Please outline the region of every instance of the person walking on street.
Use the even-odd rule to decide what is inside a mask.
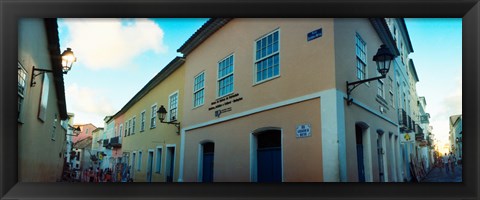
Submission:
[[[455,174],[455,167],[456,159],[455,154],[451,153],[450,154],[450,164],[452,171],[453,174]]]
[[[449,157],[446,152],[445,155],[443,157],[443,162],[446,174],[450,173],[449,172],[449,164],[448,166],[449,162]]]

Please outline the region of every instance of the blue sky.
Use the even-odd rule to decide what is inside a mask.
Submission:
[[[208,19],[59,19],[59,29],[61,50],[71,47],[77,57],[77,61],[71,71],[65,77],[67,108],[69,112],[75,113],[74,124],[92,123],[99,127],[104,127],[103,118],[108,115],[113,115],[127,103],[135,94],[169,62],[176,56],[181,56],[175,51]],[[419,96],[426,96],[427,110],[431,115],[430,121],[437,139],[447,141],[449,128],[448,116],[461,113],[461,60],[462,56],[461,37],[461,19],[424,19],[405,19],[414,51],[409,57],[413,59],[420,80],[417,84],[417,92]]]
[[[419,96],[425,96],[427,102],[426,111],[431,114],[430,125],[434,127],[432,131],[436,138],[442,141],[448,141],[449,125],[449,116],[453,115],[462,114],[462,18],[456,18],[444,19],[438,18],[406,18],[405,20],[414,51],[409,57],[413,59],[419,79],[417,86],[417,92]]]

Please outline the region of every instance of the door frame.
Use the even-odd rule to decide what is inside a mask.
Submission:
[[[153,170],[154,156],[155,154],[153,149],[148,149],[147,161],[146,175],[146,181],[148,182],[152,182],[153,178]],[[150,156],[151,154],[151,158]],[[149,174],[150,172],[150,176]]]
[[[198,148],[197,159],[198,157],[197,166],[197,182],[202,182],[203,180],[203,145],[210,142],[214,144],[216,143],[212,140],[203,140],[198,144]]]
[[[282,182],[285,182],[284,161],[284,133],[282,128],[278,127],[262,127],[264,128],[259,128],[255,130],[250,133],[250,182],[258,182],[258,170],[257,156],[258,142],[257,135],[258,135],[265,131],[269,131],[271,130],[276,131],[280,131],[280,135],[281,145],[280,144],[281,152],[281,173],[282,179],[281,177]]]
[[[166,151],[165,166],[164,173],[165,171],[164,178],[165,182],[167,182],[167,178],[168,174],[169,174],[168,169],[172,168],[172,182],[174,182],[175,169],[176,155],[176,144],[166,144]],[[169,148],[173,148],[173,156],[171,156],[170,161],[174,163],[171,165],[169,165]]]

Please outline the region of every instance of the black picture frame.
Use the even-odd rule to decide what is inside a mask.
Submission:
[[[0,199],[7,199],[176,199],[239,199],[243,198],[256,199],[389,199],[479,199],[479,159],[478,116],[480,112],[478,108],[479,97],[480,4],[478,0],[418,0],[357,0],[317,1],[243,0],[204,0],[198,1],[188,0],[140,1],[130,0],[126,1],[104,0],[100,1],[54,0],[24,1],[0,0],[1,21],[0,26],[1,61],[0,74],[0,155]],[[18,183],[17,178],[17,155],[16,96],[17,98],[15,68],[17,55],[18,19],[27,17],[40,18],[95,17],[249,17],[406,17],[463,18],[463,38],[462,45],[463,57],[462,88],[464,96],[462,101],[464,118],[463,127],[465,134],[463,164],[463,183],[457,183],[296,183],[268,184],[244,183],[215,183],[211,184],[177,183],[170,184],[160,183],[124,183],[114,184],[50,183]]]

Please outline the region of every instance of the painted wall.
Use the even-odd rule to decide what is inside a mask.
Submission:
[[[232,115],[243,111],[324,90],[334,87],[333,23],[333,19],[252,19],[238,18],[231,21],[212,35],[188,55],[184,65],[186,69],[184,102],[187,115],[185,115],[184,124],[188,126],[215,119],[215,111],[219,109],[208,110],[217,99],[218,62],[230,55],[234,55],[234,85],[233,94],[238,93],[237,98],[243,98],[242,100],[231,104],[232,110],[221,115],[221,117]],[[256,84],[254,80],[256,70],[254,66],[255,46],[255,41],[275,30],[279,30],[280,53],[280,77]],[[193,108],[193,91],[194,77],[201,72],[205,73],[204,105]],[[307,33],[322,28],[323,36],[307,42]],[[224,105],[221,109],[230,107]]]
[[[73,142],[75,143],[84,139],[88,137],[92,137],[92,133],[97,127],[90,123],[88,124],[75,124],[74,127],[80,127],[80,133],[76,136],[73,137]]]
[[[211,141],[215,143],[214,156],[214,182],[250,182],[251,180],[251,145],[253,145],[251,140],[252,134],[255,130],[266,127],[277,127],[282,129],[283,179],[284,182],[320,182],[323,180],[322,159],[322,150],[320,114],[320,98],[313,99],[285,106],[276,107],[270,110],[265,111],[246,116],[242,116],[231,120],[186,131],[184,177],[184,182],[195,182],[199,181],[198,176],[199,154],[199,145],[205,141]],[[303,138],[296,138],[296,126],[301,124],[311,124],[311,136]]]
[[[184,103],[182,100],[184,97],[184,80],[185,69],[180,67],[131,107],[123,113],[123,124],[135,116],[136,120],[134,133],[132,133],[123,138],[122,145],[122,152],[130,154],[130,166],[132,159],[132,153],[136,152],[136,158],[134,177],[134,182],[143,182],[147,181],[147,159],[149,149],[154,151],[153,159],[152,182],[164,182],[166,179],[165,173],[166,155],[166,149],[168,145],[175,145],[174,181],[177,181],[179,171],[180,139],[180,135],[176,133],[176,127],[172,125],[162,124],[156,116],[155,118],[156,128],[150,128],[151,122],[150,122],[152,110],[151,109],[152,105],[156,104],[158,109],[162,104],[168,110],[169,100],[169,96],[175,92],[178,92],[178,116],[177,121],[184,125],[183,119]],[[155,172],[157,160],[157,147],[162,147],[162,152],[161,173]],[[143,132],[140,131],[141,121],[141,112],[146,111],[145,128]],[[140,150],[142,154],[141,168],[137,171],[138,161],[138,153]],[[167,118],[165,121],[169,121]]]
[[[362,121],[371,127],[367,130],[368,140],[364,142],[364,148],[368,149],[365,157],[366,181],[379,181],[379,169],[377,149],[377,129],[384,130],[384,136],[382,142],[385,151],[384,158],[384,162],[385,176],[387,181],[393,181],[397,168],[396,168],[398,156],[395,139],[396,134],[398,138],[398,131],[397,126],[398,120],[397,111],[390,95],[390,90],[394,94],[394,72],[393,65],[386,78],[382,80],[384,84],[384,96],[382,97],[377,94],[379,81],[375,80],[368,83],[364,83],[353,90],[351,94],[354,104],[349,106],[345,103],[345,142],[345,154],[340,154],[340,158],[346,162],[346,181],[351,182],[358,182],[357,153],[356,145],[355,124]],[[336,83],[338,90],[346,92],[346,81],[353,82],[358,80],[356,73],[356,34],[359,34],[366,44],[367,69],[366,78],[379,77],[373,57],[382,43],[377,33],[368,19],[356,19],[334,18],[335,36],[335,65]],[[388,133],[393,133],[392,138]],[[340,145],[340,151],[343,152],[342,148]]]
[[[34,87],[30,87],[30,83],[33,66],[44,69],[51,69],[50,57],[45,27],[43,19],[22,19],[18,21],[19,38],[18,36],[18,62],[27,71],[25,92],[23,105],[18,126],[18,160],[19,167],[18,171],[19,181],[24,182],[56,182],[61,176],[64,160],[64,153],[66,149],[65,137],[66,131],[61,125],[61,121],[59,117],[59,113],[53,75],[49,73],[39,76],[35,79],[37,83]],[[49,87],[46,104],[45,117],[43,121],[38,118],[39,109],[42,93],[42,87]],[[44,76],[50,80],[43,85]]]

